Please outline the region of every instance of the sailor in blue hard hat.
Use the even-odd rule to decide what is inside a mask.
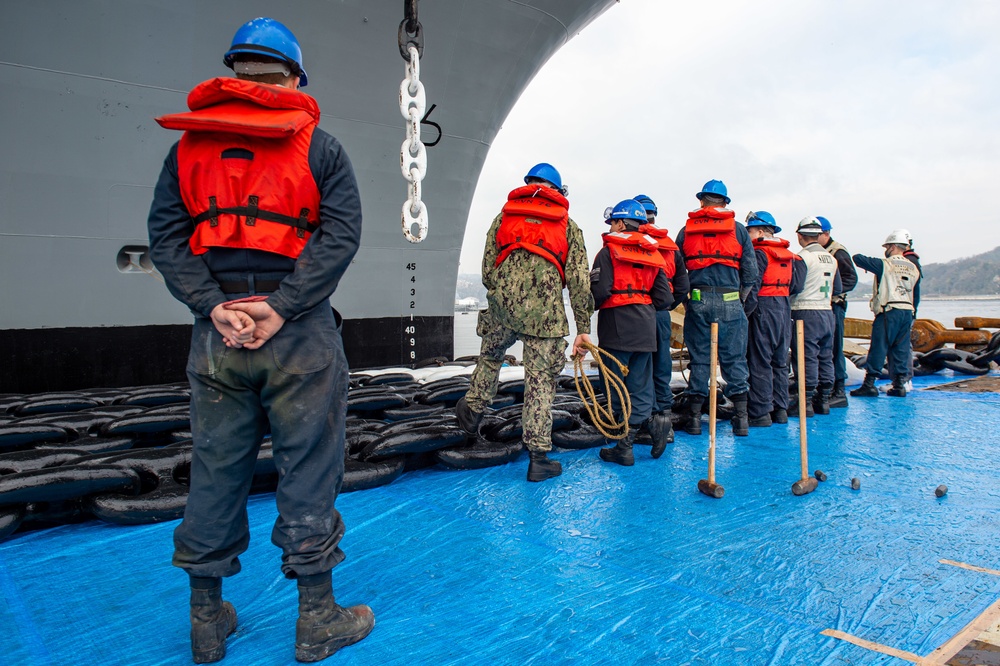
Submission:
[[[801,291],[805,277],[805,264],[789,250],[789,241],[774,237],[781,229],[768,211],[751,211],[746,218],[746,227],[752,240],[760,277],[756,287],[744,303],[748,316],[748,335],[747,358],[750,374],[750,388],[748,404],[749,426],[754,427],[767,427],[774,423],[787,423],[788,393],[788,358],[791,336],[790,296]]]
[[[844,346],[844,323],[847,311],[847,293],[854,289],[858,281],[857,272],[848,249],[831,237],[832,225],[826,217],[816,216],[822,228],[818,238],[819,243],[836,259],[843,292],[832,294],[832,307],[835,318],[835,327],[833,356],[835,372],[835,381],[830,397],[830,408],[844,408],[848,406],[848,400],[845,389],[847,377],[846,359],[843,352]]]
[[[687,298],[689,287],[687,272],[679,249],[669,236],[667,229],[656,226],[657,205],[648,195],[640,194],[632,197],[645,208],[647,224],[638,227],[640,231],[655,238],[667,266],[665,273],[672,291],[673,304],[656,310],[657,332],[657,348],[653,355],[653,382],[655,393],[655,403],[653,413],[649,421],[648,429],[653,440],[653,457],[657,459],[664,449],[662,443],[670,443],[674,441],[672,422],[673,394],[670,386],[673,372],[673,360],[671,354],[672,324],[671,312]]]
[[[195,315],[188,365],[191,400],[192,450],[189,491],[183,519],[174,531],[173,564],[189,574],[191,651],[196,664],[224,659],[227,639],[237,628],[237,609],[222,597],[223,579],[238,573],[250,539],[245,510],[261,437],[269,432],[283,471],[277,487],[277,515],[271,541],[282,550],[281,571],[298,588],[299,616],[295,631],[295,658],[313,663],[365,638],[374,626],[373,610],[363,605],[343,607],[334,600],[331,571],[345,557],[339,545],[346,527],[335,505],[343,478],[348,369],[337,316],[328,303],[361,244],[362,216],[356,176],[340,141],[319,127],[320,109],[316,99],[297,89],[307,83],[300,44],[290,30],[274,18],[256,18],[239,27],[223,60],[236,77],[216,77],[197,85],[187,97],[190,111],[157,117],[161,127],[185,132],[166,157],[154,193],[147,224],[150,255],[172,294]]]
[[[689,383],[685,395],[689,417],[684,429],[690,434],[701,434],[701,409],[708,395],[709,380],[711,324],[717,321],[719,329],[719,364],[726,383],[724,392],[735,404],[735,415],[732,420],[733,433],[738,436],[748,436],[747,398],[749,373],[746,360],[747,320],[742,303],[749,295],[758,278],[757,263],[748,232],[744,225],[736,221],[734,213],[725,206],[730,202],[726,185],[719,180],[709,180],[696,195],[701,204],[699,209],[688,213],[687,223],[677,236],[677,243],[684,257],[691,284],[691,295],[685,307],[684,338],[691,357]]]
[[[635,464],[632,445],[637,433],[644,428],[656,433],[655,458],[665,449],[667,430],[663,427],[651,427],[650,421],[656,400],[653,382],[652,354],[657,348],[656,310],[671,306],[673,298],[665,271],[666,265],[656,240],[640,231],[647,221],[646,209],[634,199],[626,199],[605,211],[605,219],[612,229],[603,235],[604,245],[595,258],[590,275],[591,289],[598,312],[598,335],[602,349],[610,354],[628,369],[624,376],[616,363],[602,365],[602,373],[611,372],[624,382],[631,405],[626,432],[612,447],[602,449],[599,454],[602,460],[628,466]],[[616,391],[610,395],[615,416],[623,420],[624,406]]]
[[[803,290],[791,298],[791,313],[793,321],[803,320],[803,333],[805,377],[798,377],[798,365],[793,365],[797,382],[805,382],[806,406],[806,416],[811,417],[814,413],[829,414],[831,393],[835,379],[833,359],[833,339],[835,328],[835,319],[831,304],[831,294],[843,292],[836,259],[819,243],[819,237],[822,232],[822,224],[816,217],[808,216],[800,221],[796,230],[798,242],[802,249],[799,254],[806,267],[806,276]],[[789,415],[798,416],[798,390],[791,395],[789,406]],[[793,359],[797,358],[797,334],[794,328],[791,348]]]

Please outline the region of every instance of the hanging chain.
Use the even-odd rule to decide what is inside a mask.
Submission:
[[[401,146],[400,157],[401,172],[408,184],[408,197],[402,207],[401,225],[404,237],[411,243],[418,243],[426,238],[428,230],[428,214],[426,205],[422,200],[421,182],[426,175],[427,159],[425,144],[421,141],[420,126],[426,111],[426,93],[419,77],[419,61],[423,48],[422,26],[417,18],[417,0],[404,0],[404,18],[399,27],[399,45],[401,54],[407,61],[404,78],[399,87],[399,101],[401,114],[406,121],[406,137]],[[417,225],[417,234],[412,233],[413,224]]]

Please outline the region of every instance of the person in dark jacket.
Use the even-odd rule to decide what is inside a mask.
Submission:
[[[883,245],[885,258],[874,258],[857,254],[852,258],[857,266],[874,274],[875,278],[870,306],[875,316],[872,327],[871,340],[866,366],[866,375],[862,386],[852,391],[850,395],[860,397],[878,397],[878,390],[875,386],[875,381],[880,375],[888,353],[890,360],[890,375],[893,385],[886,393],[894,397],[906,397],[905,384],[910,379],[912,352],[910,334],[917,302],[920,273],[916,263],[904,256],[912,241],[909,232],[903,229],[896,229],[890,234]]]
[[[819,236],[819,243],[836,259],[838,266],[837,272],[841,280],[842,292],[833,294],[831,302],[835,320],[835,326],[833,356],[835,372],[835,379],[829,402],[831,408],[844,408],[848,406],[848,400],[844,389],[847,377],[846,360],[844,353],[844,325],[847,309],[847,293],[855,288],[858,278],[850,253],[843,245],[831,238],[832,225],[826,217],[816,216],[821,224],[822,232]]]
[[[667,266],[665,273],[670,283],[673,299],[670,305],[656,310],[657,332],[657,348],[653,355],[653,382],[655,393],[655,403],[648,427],[653,441],[674,442],[672,422],[673,394],[670,386],[673,370],[673,360],[671,354],[672,326],[671,311],[686,300],[689,287],[689,280],[679,248],[669,237],[667,229],[656,226],[657,208],[653,200],[644,194],[634,197],[645,209],[647,223],[639,227],[639,231],[653,237],[658,243],[660,252]],[[664,447],[655,445],[652,454],[657,458],[662,454]]]
[[[595,258],[591,272],[591,288],[598,313],[598,337],[601,347],[629,370],[625,377],[615,363],[609,361],[602,367],[624,381],[631,407],[624,434],[613,447],[602,449],[599,454],[602,460],[628,466],[635,464],[632,446],[636,433],[648,423],[655,403],[652,356],[657,347],[656,310],[670,307],[672,300],[669,282],[664,271],[666,266],[656,241],[638,230],[647,220],[642,206],[632,198],[621,202],[607,212],[607,220],[612,229],[603,235],[604,245]],[[624,420],[625,409],[616,393],[611,391],[612,409],[616,418]],[[666,444],[664,431],[654,431],[654,453],[662,454]]]
[[[765,211],[755,211],[747,216],[746,227],[753,243],[759,271],[758,283],[744,304],[749,318],[747,357],[750,373],[750,387],[748,405],[749,426],[754,427],[768,427],[775,423],[787,423],[788,394],[788,362],[791,332],[790,296],[797,294],[803,289],[806,273],[805,263],[789,250],[789,241],[773,236],[781,230],[771,214]]]
[[[298,583],[299,607],[294,650],[299,661],[317,661],[367,636],[375,622],[369,606],[340,607],[332,595],[331,570],[345,558],[339,544],[346,528],[334,504],[343,479],[348,372],[340,331],[341,319],[328,303],[359,247],[362,221],[360,199],[352,166],[339,141],[318,127],[320,112],[315,100],[297,89],[308,82],[298,41],[285,26],[271,18],[259,18],[240,26],[224,59],[237,77],[213,79],[196,87],[189,96],[190,112],[156,119],[163,127],[186,131],[169,152],[156,185],[148,222],[151,257],[172,295],[189,307],[195,317],[187,373],[191,387],[192,456],[189,494],[183,520],[175,531],[173,564],[189,573],[192,655],[197,664],[221,660],[237,621],[234,606],[222,600],[222,578],[237,574],[250,537],[245,509],[258,452],[268,432],[278,466],[277,517],[271,539],[282,551],[282,572]],[[274,136],[275,127],[295,130]]]
[[[690,434],[701,435],[701,410],[708,393],[710,360],[711,323],[717,322],[719,331],[719,365],[726,384],[724,393],[735,405],[735,415],[732,420],[733,435],[744,436],[749,434],[747,407],[749,374],[746,357],[748,323],[742,302],[749,296],[758,279],[757,261],[746,228],[735,220],[734,212],[725,207],[730,201],[725,184],[718,180],[710,180],[697,195],[702,207],[689,213],[686,225],[678,234],[676,241],[681,250],[691,285],[690,296],[685,306],[684,339],[690,355],[690,372],[687,394],[689,416],[684,429]]]

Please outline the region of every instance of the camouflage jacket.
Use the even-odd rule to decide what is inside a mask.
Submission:
[[[563,285],[557,268],[547,259],[522,249],[514,250],[499,267],[495,266],[499,250],[496,239],[502,216],[497,214],[488,233],[482,267],[483,284],[488,290],[487,298],[490,312],[495,321],[512,330],[532,336],[545,338],[564,337],[570,334],[562,295]],[[567,226],[568,250],[565,273],[577,334],[589,334],[594,303],[590,288],[588,260],[582,232],[571,218]]]

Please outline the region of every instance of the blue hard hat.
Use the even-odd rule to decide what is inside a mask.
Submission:
[[[723,197],[726,204],[729,204],[731,200],[728,196],[727,188],[723,182],[719,180],[710,180],[705,184],[700,192],[696,196],[700,201],[703,197],[703,195],[709,194]]]
[[[751,211],[746,218],[746,227],[762,227],[764,226],[773,228],[773,233],[779,233],[782,229],[776,225],[774,218],[769,212],[763,211]]]
[[[643,194],[639,194],[632,198],[641,204],[646,211],[653,214],[654,216],[657,215],[657,207],[651,198],[647,195]]]
[[[234,56],[238,54],[252,54],[263,55],[284,61],[293,67],[292,73],[300,77],[300,87],[305,87],[309,81],[303,66],[301,48],[298,41],[292,32],[280,22],[272,18],[260,17],[243,24],[235,33],[230,49],[224,54],[224,64],[233,69]]]
[[[605,210],[605,218],[607,223],[610,224],[615,220],[633,220],[640,223],[645,223],[647,220],[645,207],[634,199],[628,199],[620,202],[613,207]]]
[[[816,219],[820,221],[822,231],[827,233],[832,230],[832,226],[827,218],[820,216],[816,216]]]
[[[537,178],[553,184],[557,190],[562,190],[562,180],[560,174],[551,164],[545,163],[539,163],[531,168],[526,175],[524,180],[527,185],[529,178]]]

